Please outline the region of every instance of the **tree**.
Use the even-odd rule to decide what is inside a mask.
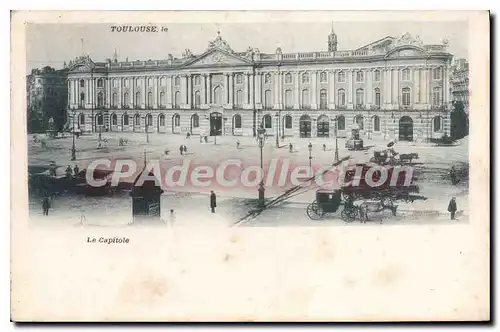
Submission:
[[[467,113],[465,112],[465,108],[463,102],[459,101],[455,101],[453,104],[453,109],[450,115],[451,128],[450,129],[450,135],[452,139],[460,139],[468,135],[469,127],[469,121]]]

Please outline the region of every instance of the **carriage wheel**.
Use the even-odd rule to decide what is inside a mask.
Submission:
[[[306,211],[310,219],[314,220],[318,220],[322,219],[323,215],[322,211],[319,207],[316,201],[314,201],[314,202],[308,205]]]
[[[357,210],[356,208],[348,209],[344,208],[341,213],[341,219],[346,222],[350,222],[354,221],[357,215]]]

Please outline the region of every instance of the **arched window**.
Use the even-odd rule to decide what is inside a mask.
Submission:
[[[160,80],[160,86],[165,86],[166,84],[166,79],[165,77],[161,77]]]
[[[409,106],[411,103],[411,97],[410,88],[406,87],[402,89],[402,101],[404,106]]]
[[[288,72],[285,76],[285,83],[287,84],[291,84],[292,82],[292,75],[289,73]]]
[[[285,118],[285,128],[287,129],[291,129],[292,127],[292,116],[288,115],[286,115]]]
[[[82,112],[79,116],[79,123],[80,125],[84,125],[85,123],[85,118],[83,113]]]
[[[117,93],[113,93],[112,98],[112,106],[115,107],[117,106]]]
[[[307,73],[303,73],[302,76],[302,83],[305,84],[309,83],[309,74]]]
[[[129,80],[130,79],[126,78],[124,80],[124,85],[125,87],[129,87]]]
[[[126,92],[124,93],[123,106],[128,107],[130,103],[130,100],[128,92]]]
[[[159,119],[160,126],[165,126],[165,116],[164,114],[160,114]]]
[[[381,105],[381,97],[380,90],[379,88],[375,88],[374,91],[374,95],[375,101],[374,99],[375,106],[380,107]]]
[[[302,108],[306,109],[310,108],[310,101],[309,94],[309,90],[305,89],[302,92]]]
[[[140,115],[138,114],[137,113],[134,117],[134,125],[139,126],[140,124]]]
[[[233,119],[234,127],[236,129],[241,129],[242,125],[241,116],[238,114],[236,114]]]
[[[83,93],[80,93],[80,96],[79,107],[84,108],[85,102],[85,93],[81,92]]]
[[[270,84],[271,82],[271,76],[270,74],[266,74],[264,78],[265,84]]]
[[[153,86],[153,79],[152,78],[148,78],[148,86],[151,86],[149,87]]]
[[[320,109],[326,109],[328,108],[327,91],[325,89],[321,89],[323,90],[320,90]]]
[[[327,73],[325,72],[321,72],[320,75],[320,82],[322,83],[326,83],[327,81]]]
[[[374,73],[374,81],[379,82],[381,81],[381,74],[380,70],[375,70]]]
[[[222,105],[223,101],[223,95],[222,88],[218,86],[214,89],[214,103],[217,105]]]
[[[113,114],[111,118],[111,122],[113,126],[116,126],[117,124],[117,115],[115,114]]]
[[[341,71],[340,71],[337,76],[337,79],[338,83],[345,83],[346,79],[345,76],[345,72]]]
[[[357,106],[361,106],[364,105],[364,90],[362,89],[357,89],[356,92],[356,104]]]
[[[438,106],[442,104],[442,98],[441,87],[434,87],[433,89],[433,93],[432,104],[436,106]]]
[[[405,81],[409,81],[410,79],[410,70],[407,68],[406,68],[402,70],[402,80]]]
[[[379,132],[380,130],[380,120],[379,116],[375,116],[377,115],[373,116],[373,127],[374,132]]]
[[[180,125],[180,116],[179,114],[175,114],[173,118],[173,122],[175,127],[179,127]]]
[[[270,115],[268,114],[266,114],[263,118],[264,128],[268,129],[272,128],[272,119]]]
[[[148,114],[146,117],[146,122],[145,120],[146,124],[144,125],[148,126],[152,126],[153,122],[153,118],[151,114]]]
[[[180,77],[178,76],[176,76],[174,82],[175,86],[180,86]]]
[[[236,77],[236,84],[242,84],[243,82],[243,75],[239,74],[237,74]]]
[[[135,107],[139,107],[141,102],[141,96],[140,92],[136,92],[135,97]]]
[[[153,96],[152,92],[148,92],[148,107],[152,107],[153,105]]]
[[[265,90],[264,99],[264,108],[269,109],[273,108],[272,107],[272,95],[271,90]]]
[[[166,105],[165,98],[165,94],[166,93],[162,92],[160,94],[160,106],[163,107]]]
[[[97,124],[98,126],[102,126],[104,123],[104,119],[103,114],[98,114],[97,117]]]
[[[100,77],[97,81],[97,87],[102,88],[104,84],[102,77],[101,79]]]
[[[340,130],[345,130],[345,117],[341,115],[337,119],[337,129]]]
[[[176,93],[175,91],[174,100],[174,106],[175,108],[179,108],[180,102],[180,93],[178,90]]]
[[[285,91],[285,108],[289,108],[287,109],[293,108],[293,93],[291,89]]]
[[[195,91],[194,102],[194,107],[197,109],[199,109],[201,105],[201,96],[200,91]]]
[[[81,79],[80,82],[80,87],[83,88],[85,87],[85,80]]]
[[[441,129],[441,117],[439,116],[435,116],[433,119],[433,124],[434,132],[439,132]]]
[[[193,114],[191,118],[192,129],[193,128],[198,128],[199,126],[199,116],[197,114]]]
[[[129,124],[129,116],[128,114],[124,114],[123,117],[123,124],[124,126],[128,126]]]
[[[243,92],[241,90],[237,90],[236,93],[236,107],[237,107],[241,108],[243,103]]]

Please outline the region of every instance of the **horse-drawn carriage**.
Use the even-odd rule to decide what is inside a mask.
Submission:
[[[364,221],[368,220],[368,213],[379,212],[386,210],[390,210],[395,216],[397,208],[396,202],[400,200],[407,202],[425,198],[413,194],[419,192],[419,188],[411,182],[411,175],[404,170],[399,170],[394,174],[394,167],[387,167],[387,176],[383,178],[380,170],[372,171],[370,166],[364,165],[355,165],[362,167],[361,175],[358,180],[356,177],[356,170],[352,169],[346,171],[344,185],[337,189],[319,189],[316,193],[316,198],[314,202],[309,204],[306,211],[310,219],[317,220],[322,219],[337,213],[340,207],[343,206],[340,215],[341,219],[347,222],[351,222],[357,219]],[[367,179],[367,173],[372,179]]]

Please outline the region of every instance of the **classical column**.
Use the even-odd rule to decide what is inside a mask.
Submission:
[[[168,109],[173,107],[173,95],[172,97],[173,91],[173,78],[172,76],[168,76],[166,80],[166,101]]]
[[[415,82],[413,95],[414,103],[416,104],[420,103],[420,68],[417,67],[417,68],[412,69],[414,73],[413,81]]]
[[[329,92],[328,96],[329,102],[329,106],[327,106],[331,109],[335,109],[335,70],[333,70],[328,73],[329,77],[328,79],[329,87]]]
[[[142,80],[143,88],[142,86],[142,91],[144,91],[140,94],[142,95],[141,102],[141,107],[144,108],[147,102],[147,79],[148,81],[147,77],[143,77]]]
[[[449,89],[448,70],[447,66],[446,64],[443,68],[443,85],[442,83],[443,89],[443,95],[444,105],[447,106],[449,101]]]
[[[153,107],[154,109],[158,109],[159,107],[159,77],[154,77],[153,80]]]
[[[259,79],[257,78],[253,72],[252,72],[248,74],[248,83],[247,88],[249,89],[248,100],[248,104],[249,104],[251,108],[254,108],[255,107],[254,102],[254,96],[256,93],[255,80]],[[255,96],[255,103],[257,103],[257,96]]]
[[[367,89],[366,98],[366,102],[367,108],[370,108],[373,102],[373,77],[373,70],[368,70],[365,72],[366,76],[366,85]]]
[[[190,109],[192,108],[192,77],[191,75],[187,75],[186,77],[187,81],[187,108]]]
[[[255,100],[256,104],[261,105],[262,105],[262,73],[257,73],[256,76],[255,85],[254,90],[255,88]]]
[[[389,105],[392,104],[392,69],[390,68],[388,68],[386,74],[387,72],[387,78],[386,76],[387,83],[386,81],[387,87],[386,92],[387,98],[387,102]]]
[[[317,86],[317,71],[313,71],[311,77],[312,82],[311,89],[312,90],[311,93],[312,100],[311,101],[311,109],[316,109],[318,108],[317,101],[317,95],[318,91]]]
[[[233,104],[234,92],[234,78],[233,73],[230,73],[229,76],[229,104],[231,108]]]
[[[352,70],[349,70],[345,71],[346,75],[345,74],[346,79],[346,83],[345,87],[346,87],[345,91],[346,95],[346,101],[348,108],[352,108],[353,101],[352,100],[352,90],[351,86],[352,76]]]
[[[243,95],[244,97],[243,104],[247,105],[250,104],[250,99],[252,99],[250,92],[249,85],[250,78],[250,74],[249,73],[245,73],[244,76],[244,84]]]
[[[122,93],[122,88],[123,80],[122,78],[118,78],[118,91],[117,96],[118,94],[117,100],[118,106],[117,104],[118,109],[121,109],[122,107],[122,102],[123,104],[122,98],[123,100]]]
[[[294,74],[294,105],[294,109],[299,109],[300,107],[300,102],[299,98],[300,94],[300,83],[299,78],[300,74],[297,70]]]
[[[209,73],[207,76],[207,102],[208,104],[212,104],[212,91],[211,80],[211,76]]]
[[[207,79],[206,81],[207,76],[206,74],[202,74],[202,88],[201,90],[202,104],[205,105],[207,104],[206,91],[207,91],[206,87]]]
[[[278,107],[279,109],[283,109],[283,74],[282,72],[278,72]]]

